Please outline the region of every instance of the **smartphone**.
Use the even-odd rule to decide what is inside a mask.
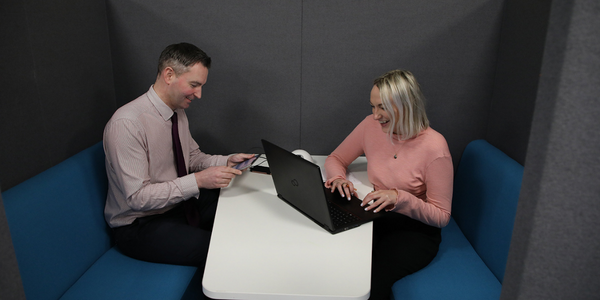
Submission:
[[[258,157],[259,156],[255,156],[242,162],[234,166],[233,168],[240,170],[243,170],[250,166]]]

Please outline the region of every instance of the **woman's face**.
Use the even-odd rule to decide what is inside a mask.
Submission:
[[[371,92],[370,99],[370,104],[372,108],[373,116],[375,120],[379,121],[380,124],[384,133],[389,133],[390,130],[394,130],[391,127],[391,119],[388,111],[386,111],[382,103],[379,88],[375,85],[374,85]],[[398,118],[398,111],[394,106],[394,112],[396,115],[396,121]]]

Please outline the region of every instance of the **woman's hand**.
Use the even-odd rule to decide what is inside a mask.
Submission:
[[[332,193],[337,189],[342,197],[346,197],[349,201],[350,200],[352,195],[358,196],[352,182],[351,182],[342,178],[334,180],[331,184],[331,191]]]
[[[368,206],[364,209],[367,211],[374,209],[375,213],[385,209],[392,209],[396,205],[397,199],[398,194],[396,190],[380,190],[378,191],[374,191],[366,195],[361,204],[361,206]]]

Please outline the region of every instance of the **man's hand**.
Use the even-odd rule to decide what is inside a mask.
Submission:
[[[236,154],[229,157],[227,162],[227,166],[229,167],[233,167],[238,164],[242,162],[255,156],[257,155],[253,154],[249,154],[239,153],[241,154]]]
[[[238,175],[242,174],[241,170],[234,169],[230,167],[224,166],[220,166],[218,167],[210,167],[202,171],[194,173],[198,187],[201,188],[211,189],[227,187],[233,178]]]

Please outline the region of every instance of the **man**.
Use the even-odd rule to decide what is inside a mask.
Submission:
[[[109,189],[105,209],[105,219],[114,231],[116,244],[124,254],[137,259],[154,262],[198,266],[204,266],[220,187],[226,187],[235,176],[240,175],[241,171],[231,167],[254,156],[250,154],[238,154],[230,156],[210,155],[203,153],[190,134],[188,120],[184,110],[195,100],[200,99],[202,88],[206,83],[211,60],[203,51],[191,44],[181,43],[168,46],[160,55],[156,80],[147,93],[118,109],[106,125],[104,133],[104,150],[106,154],[106,166],[109,182]]]

